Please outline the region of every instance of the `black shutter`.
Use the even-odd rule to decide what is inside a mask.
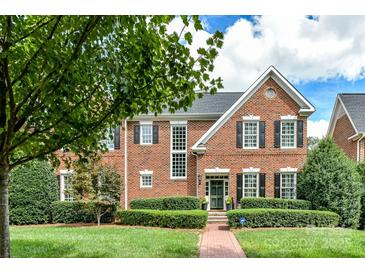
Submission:
[[[241,121],[237,121],[236,124],[236,146],[237,148],[241,148],[244,146],[242,145],[243,139],[243,122]]]
[[[57,174],[58,188],[58,196],[60,200],[60,194],[61,188],[60,177],[62,176],[58,175]]]
[[[276,173],[274,174],[275,182],[274,180],[275,189],[274,194],[275,198],[280,198],[280,173]]]
[[[134,128],[134,144],[139,144],[140,142],[140,127],[139,125],[135,125]]]
[[[120,126],[117,126],[114,130],[114,149],[120,149]]]
[[[259,124],[259,147],[261,148],[265,148],[265,134],[266,128],[265,121],[260,121]]]
[[[274,121],[274,147],[276,148],[280,148],[280,142],[281,126],[281,122],[279,121]]]
[[[158,125],[153,125],[153,144],[158,144],[159,140],[159,129]]]
[[[303,145],[303,139],[304,135],[303,137],[304,125],[304,121],[302,120],[298,120],[297,123],[297,147],[303,147],[304,143]]]
[[[260,176],[259,179],[259,197],[265,197],[265,192],[266,178],[266,174],[264,173],[260,173],[259,176]]]
[[[237,204],[241,202],[240,201],[243,195],[241,194],[243,194],[242,189],[243,179],[243,175],[241,174],[237,174]]]

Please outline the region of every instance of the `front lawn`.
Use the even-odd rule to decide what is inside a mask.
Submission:
[[[134,258],[146,257],[153,258],[158,257],[169,258],[173,257],[178,258],[198,257],[199,250],[198,246],[199,236],[199,232],[166,229],[134,228],[115,226],[111,226],[98,227],[94,226],[76,227],[42,226],[33,226],[11,227],[11,247],[12,257],[31,258],[37,257],[48,258],[63,258],[68,257],[81,258],[90,257],[94,258],[99,257],[105,257]]]
[[[365,257],[365,231],[361,231],[337,228],[303,228],[299,229],[248,229],[236,230],[234,233],[244,251],[248,257],[267,258],[340,258]]]

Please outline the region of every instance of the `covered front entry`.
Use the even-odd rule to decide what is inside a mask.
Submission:
[[[224,181],[222,180],[210,180],[210,209],[223,209],[224,207]]]

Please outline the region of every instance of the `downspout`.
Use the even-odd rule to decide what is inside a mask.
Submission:
[[[128,156],[127,151],[127,130],[128,132],[127,125],[127,119],[125,119],[125,124],[124,122],[125,128],[124,133],[124,192],[125,198],[124,196],[125,203],[124,208],[127,209],[128,209],[128,169],[127,160]]]
[[[199,181],[198,166],[198,154],[195,152],[191,153],[195,156],[196,160],[196,197],[199,197]]]

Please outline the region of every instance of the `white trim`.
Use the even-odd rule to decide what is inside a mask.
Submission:
[[[139,121],[139,124],[142,125],[152,125],[153,123],[153,121]]]
[[[260,172],[260,168],[256,168],[251,167],[247,168],[242,168],[242,172],[245,173],[258,173]]]
[[[360,143],[363,138],[364,140],[365,135],[363,133],[362,135],[357,141],[357,155],[356,159],[357,157],[357,162],[361,162],[362,161],[361,156]]]
[[[287,167],[285,168],[280,168],[280,172],[288,173],[291,172],[297,172],[298,169],[296,168]]]
[[[152,173],[141,174],[141,171],[140,173],[140,188],[152,188],[153,184],[153,178]],[[143,176],[150,176],[151,178],[151,185],[143,185]]]
[[[211,191],[211,180],[222,180],[223,182],[223,210],[226,210],[226,198],[230,196],[229,185],[229,175],[228,178],[217,179],[211,178],[213,179],[205,179],[206,184],[208,181],[208,195],[206,195],[206,188],[204,188],[204,193],[207,200],[207,210],[210,210],[211,203],[210,199]],[[228,196],[225,195],[225,189],[227,183],[228,185]]]
[[[192,114],[184,113],[173,113],[175,114],[169,113],[162,113],[155,116],[154,114],[148,115],[149,114],[135,116],[131,121],[147,120],[158,121],[176,121],[176,119],[187,120],[216,120],[220,118],[224,113],[190,113]]]
[[[204,173],[209,174],[218,174],[229,173],[230,171],[230,169],[228,168],[219,168],[217,167],[213,169],[204,169]]]
[[[245,92],[213,125],[192,147],[193,152],[196,148],[204,146],[209,139],[219,130],[221,126],[226,123],[233,114],[254,94],[265,81],[271,77],[275,81],[287,92],[290,97],[300,105],[302,110],[308,110],[307,113],[309,114],[314,113],[315,109],[295,88],[295,87],[286,80],[275,67],[271,66],[245,91]]]
[[[152,123],[143,123],[141,124],[140,122],[140,145],[152,145],[153,143],[153,128]],[[151,142],[143,142],[143,127],[149,127],[151,131]]]
[[[335,104],[333,109],[329,125],[327,133],[328,136],[332,136],[336,125],[337,121],[340,117],[337,117],[338,107],[339,103],[340,104],[348,118],[349,119],[352,126],[355,131],[356,134],[360,133],[359,132],[355,126],[355,125],[344,104],[339,95],[339,93],[336,98]]]
[[[124,162],[124,200],[125,198],[124,204],[124,208],[127,209],[128,209],[128,158],[127,141],[128,137],[127,134],[128,130],[127,119],[125,119],[124,127],[124,155],[125,153]]]
[[[280,175],[280,198],[282,198],[282,175],[285,174],[294,174],[294,187],[295,193],[294,198],[291,199],[296,199],[297,197],[297,173],[295,172],[290,171],[288,172],[281,172]]]
[[[281,120],[280,125],[280,148],[283,149],[292,149],[297,148],[297,130],[297,124],[296,120],[290,120],[284,119],[286,120]],[[283,146],[282,144],[283,140],[282,135],[283,137],[282,131],[283,127],[282,125],[283,121],[285,123],[293,122],[294,124],[294,141],[293,146]]]
[[[259,192],[260,184],[259,179],[260,181],[259,171],[257,172],[253,172],[249,171],[247,172],[243,172],[242,177],[242,198],[252,198],[250,197],[245,197],[245,175],[251,175],[255,174],[256,176],[256,198],[260,197],[259,196]]]
[[[153,171],[147,170],[142,170],[144,171],[139,171],[139,174],[142,175],[152,175],[153,173]]]
[[[260,116],[256,116],[250,115],[248,116],[244,116],[241,118],[245,121],[260,121]]]
[[[182,121],[178,120],[171,120],[170,123],[170,125],[187,125],[187,120],[180,120]]]
[[[187,121],[170,121],[170,179],[173,180],[186,180],[187,178],[188,169],[187,166],[188,159],[188,155],[187,151],[188,151],[187,147],[188,143],[188,130]],[[172,158],[173,153],[185,153],[185,176],[183,177],[177,177],[172,175]],[[175,126],[184,126],[186,130],[185,135],[185,150],[181,151],[176,151],[178,150],[173,151],[172,147],[173,141],[173,127]]]
[[[290,120],[288,121],[293,120],[297,120],[297,116],[289,115],[285,115],[287,116],[281,116],[281,120]]]
[[[258,149],[259,147],[259,130],[260,132],[259,125],[259,121],[255,120],[246,121],[246,123],[244,120],[242,127],[243,127],[242,132],[242,148],[246,150]],[[245,124],[247,123],[256,123],[256,131],[257,129],[256,136],[256,146],[252,147],[246,147],[245,144]]]
[[[64,194],[65,186],[64,177],[67,176],[68,176],[72,175],[73,171],[74,170],[61,170],[59,171],[60,175],[60,201],[65,201],[65,192]]]

